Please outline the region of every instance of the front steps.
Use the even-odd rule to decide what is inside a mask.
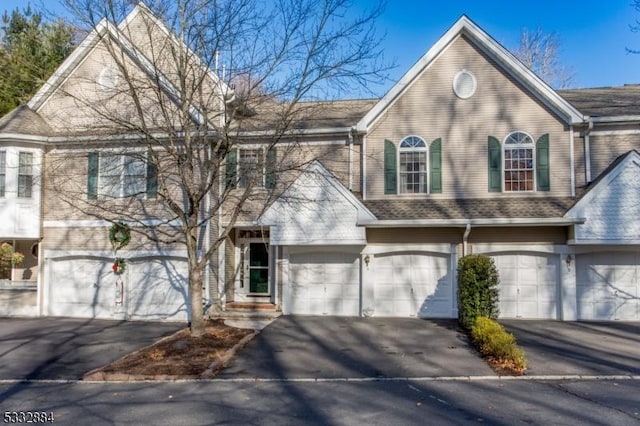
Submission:
[[[211,317],[228,319],[243,318],[257,318],[274,319],[282,315],[282,313],[275,304],[269,303],[237,302],[227,302],[224,310],[220,310],[217,312],[210,312]]]

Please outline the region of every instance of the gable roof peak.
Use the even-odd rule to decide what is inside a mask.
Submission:
[[[462,34],[470,38],[475,45],[485,54],[495,61],[501,69],[525,87],[540,101],[552,110],[568,124],[576,124],[584,122],[584,115],[563,98],[547,84],[521,62],[510,52],[467,16],[463,14],[443,35],[403,76],[368,113],[357,123],[357,131],[366,132],[377,120],[412,84],[447,48],[454,41]]]

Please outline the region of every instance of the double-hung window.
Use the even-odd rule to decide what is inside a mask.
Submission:
[[[504,189],[506,192],[519,191],[534,191],[534,173],[535,169],[534,160],[534,143],[532,138],[527,134],[523,132],[513,132],[507,136],[504,142]]]
[[[5,197],[6,174],[6,151],[0,151],[0,197]]]
[[[426,193],[428,188],[427,184],[428,176],[427,166],[428,156],[428,149],[425,141],[416,136],[409,136],[402,141],[399,148],[399,165],[400,193]]]
[[[155,168],[149,165],[143,152],[128,154],[102,153],[90,153],[88,168],[88,199],[107,198],[121,198],[134,197],[139,199],[155,197],[156,189],[156,177]]]
[[[399,145],[388,139],[384,141],[384,194],[437,194],[442,193],[442,141],[440,137],[428,144],[419,136],[408,136],[401,140]]]
[[[238,187],[242,188],[246,188],[254,178],[253,186],[263,187],[263,163],[262,158],[263,154],[263,150],[259,149],[239,149],[238,166]]]
[[[493,136],[488,136],[488,184],[489,192],[520,192],[551,191],[550,154],[550,138],[548,133],[539,136],[536,142],[528,133],[517,131],[508,134],[501,144],[499,139]]]
[[[31,198],[32,194],[33,180],[33,153],[27,152],[19,152],[18,182],[18,192],[17,194],[18,198]]]
[[[228,152],[226,158],[226,183],[228,188],[246,188],[250,186],[258,188],[275,189],[277,181],[277,151],[274,146],[269,149],[259,148],[242,148],[234,149]]]

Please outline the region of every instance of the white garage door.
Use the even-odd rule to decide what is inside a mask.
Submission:
[[[608,253],[600,253],[580,254],[576,256],[577,307],[579,319],[588,320],[640,320],[640,252],[610,252]]]
[[[188,266],[186,261],[173,259],[152,259],[130,263],[130,269],[126,278],[129,282],[127,286],[127,309],[128,319],[137,320],[175,320],[186,321],[188,317]]]
[[[374,266],[375,283],[374,292],[375,303],[374,316],[405,317],[454,317],[454,294],[449,265],[449,255],[441,256],[417,253],[407,254],[400,254],[376,256]]]
[[[93,259],[74,259],[72,260],[52,261],[50,265],[49,284],[49,315],[88,318],[110,319],[121,315],[115,311],[116,294],[115,277],[111,270],[111,262],[107,260]]]
[[[118,277],[111,271],[112,259],[69,259],[52,261],[49,277],[49,315],[85,318],[145,320],[187,320],[188,316],[187,305],[187,268],[185,260],[170,260],[166,258],[127,262],[127,269],[121,277],[123,291],[122,298],[116,284]]]
[[[360,280],[359,253],[312,252],[291,254],[289,258],[289,284],[285,290],[285,313],[290,314],[352,316],[358,316],[360,312]]]
[[[559,259],[557,255],[510,254],[492,255],[495,260],[500,277],[499,291],[500,303],[500,318],[551,319],[558,319]]]

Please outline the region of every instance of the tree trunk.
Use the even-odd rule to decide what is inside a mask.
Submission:
[[[205,332],[202,299],[203,301],[202,288],[203,284],[202,269],[194,262],[189,261],[189,296],[191,311],[191,322],[190,331],[192,337],[201,337]]]

